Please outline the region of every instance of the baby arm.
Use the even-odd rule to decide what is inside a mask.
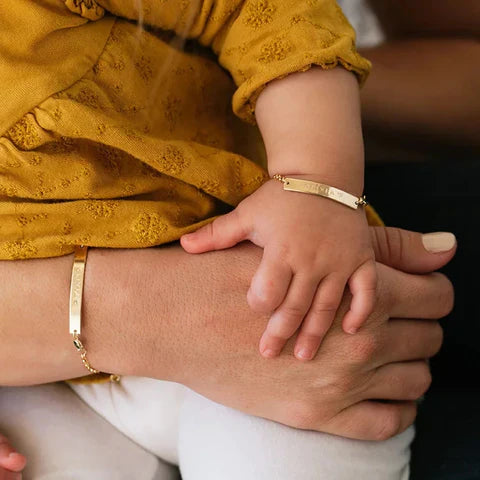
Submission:
[[[247,239],[264,248],[263,260],[253,279],[248,296],[249,304],[256,310],[272,315],[260,343],[260,350],[264,356],[271,357],[279,354],[285,343],[302,325],[295,347],[295,356],[305,360],[313,358],[336,313],[346,284],[354,297],[343,323],[345,331],[352,333],[358,329],[373,309],[375,296],[376,273],[364,209],[353,210],[332,200],[302,193],[285,192],[279,181],[270,180],[245,200],[233,211],[194,233],[183,237],[182,246],[192,254],[228,247]],[[363,194],[364,161],[360,114],[359,87],[354,75],[341,68],[326,71],[315,67],[306,72],[293,74],[270,83],[261,94],[256,104],[256,118],[265,143],[269,173],[311,180],[333,186],[359,197]]]

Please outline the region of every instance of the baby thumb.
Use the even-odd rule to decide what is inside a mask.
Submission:
[[[235,210],[227,214],[219,217],[212,222],[202,227],[194,233],[183,235],[180,240],[182,247],[189,253],[203,253],[209,251],[229,248],[246,239],[247,237],[246,231],[241,222]]]

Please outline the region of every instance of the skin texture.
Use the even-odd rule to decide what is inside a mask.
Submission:
[[[342,331],[338,316],[316,359],[306,364],[298,361],[292,355],[293,342],[288,343],[285,353],[273,360],[264,360],[254,347],[268,319],[252,312],[244,300],[249,280],[260,259],[260,249],[246,244],[229,250],[192,257],[178,247],[135,250],[91,250],[86,274],[83,334],[91,363],[101,370],[175,381],[186,385],[214,400],[255,415],[273,419],[292,426],[321,430],[355,438],[385,438],[405,428],[414,420],[415,406],[411,401],[423,394],[430,382],[428,370],[423,360],[435,354],[440,346],[442,333],[438,323],[430,320],[445,316],[452,308],[453,296],[450,282],[441,274],[411,275],[379,264],[379,301],[366,326],[357,335],[349,336]],[[69,278],[72,256],[51,259],[0,263],[1,294],[0,313],[2,319],[0,362],[10,366],[0,372],[0,385],[36,384],[79,376],[85,373],[67,331]],[[455,249],[443,254],[429,254],[423,247],[420,236],[394,230],[373,230],[373,239],[378,259],[409,271],[428,272],[441,267],[452,258]],[[387,398],[406,401],[398,404],[363,403],[370,398]]]
[[[316,354],[323,338],[333,322],[347,284],[354,297],[349,309],[344,314],[344,331],[355,334],[374,309],[377,275],[363,208],[355,211],[334,201],[312,195],[284,191],[280,182],[272,179],[239,204],[235,210],[193,233],[182,237],[181,244],[190,253],[199,253],[231,247],[247,239],[264,250],[263,259],[253,278],[248,294],[249,305],[255,312],[271,316],[260,342],[260,351],[264,357],[272,358],[278,355],[295,332],[299,331],[294,352],[298,359],[311,360]],[[358,82],[353,75],[342,68],[325,71],[317,66],[306,72],[294,74],[272,82],[262,92],[256,104],[256,119],[265,144],[270,175],[278,174],[328,184],[358,196],[362,195],[364,162]]]
[[[299,362],[292,355],[292,341],[281,356],[273,360],[261,359],[254,347],[267,319],[254,314],[244,300],[250,277],[260,258],[259,248],[245,244],[230,250],[192,257],[178,247],[138,250],[91,250],[86,275],[83,330],[92,363],[100,369],[127,375],[138,375],[180,382],[218,402],[299,428],[312,429],[359,439],[382,440],[401,432],[413,422],[416,414],[416,400],[428,389],[431,379],[426,359],[434,355],[442,344],[442,329],[434,320],[449,313],[453,303],[453,289],[445,276],[431,272],[449,262],[455,253],[456,246],[445,252],[429,253],[424,248],[421,235],[396,229],[372,228],[370,232],[379,270],[379,301],[365,328],[356,335],[348,336],[340,329],[341,313],[328,333],[317,358],[307,364]],[[54,259],[8,262],[0,262],[0,316],[2,320],[0,362],[10,367],[0,372],[0,385],[26,385],[65,379],[85,374],[66,329],[68,289],[72,257],[68,256]],[[0,480],[20,480],[20,474],[5,469],[22,470],[25,459],[17,454],[14,460],[5,458],[13,451],[3,437],[0,449]],[[375,399],[390,399],[391,403],[380,403]],[[342,309],[350,302],[346,296]]]

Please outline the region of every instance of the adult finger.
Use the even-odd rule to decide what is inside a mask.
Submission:
[[[447,232],[439,232],[423,234],[390,227],[371,227],[370,231],[372,244],[375,252],[376,261],[390,266],[396,269],[412,273],[427,273],[435,271],[447,264],[453,257],[455,253],[457,244],[455,236],[451,233]]]
[[[426,361],[413,361],[411,362],[405,362],[388,364],[376,370],[375,374],[370,379],[369,384],[364,393],[364,399],[411,401],[418,400],[429,389],[432,379],[430,369]]]
[[[414,275],[398,271],[384,265],[377,264],[377,270],[379,274],[378,295],[378,304],[382,303],[390,317],[405,318],[439,319],[449,314],[453,307],[454,296],[452,284],[443,274],[433,273],[425,275]]]
[[[319,430],[341,436],[354,439],[376,441],[381,441],[386,440],[402,432],[414,422],[417,411],[417,407],[415,402],[392,402],[386,403],[375,401],[365,400],[343,410],[338,414],[326,425],[319,426]]]
[[[428,359],[436,355],[440,350],[443,340],[443,329],[437,321],[421,320],[393,319],[382,327],[382,341],[375,352],[375,356],[373,360],[373,366],[378,367],[390,363]]]

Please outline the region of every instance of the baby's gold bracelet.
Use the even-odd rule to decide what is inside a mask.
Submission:
[[[87,260],[88,246],[81,246],[75,246],[74,255],[74,260],[72,272],[70,294],[69,324],[70,332],[73,338],[73,343],[80,355],[83,364],[90,374],[98,374],[102,372],[92,367],[87,358],[87,352],[80,338],[81,330],[82,310],[83,292],[86,262]],[[109,380],[117,382],[120,380],[120,376],[112,374]]]
[[[336,201],[356,210],[359,207],[368,205],[368,203],[365,196],[357,197],[334,187],[328,185],[307,180],[287,177],[277,174],[271,178],[282,182],[285,190],[316,195]]]

